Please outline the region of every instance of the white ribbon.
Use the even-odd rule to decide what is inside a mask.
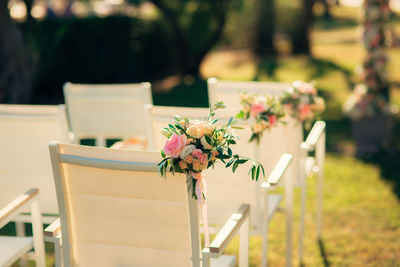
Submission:
[[[204,196],[206,196],[206,182],[202,174],[203,173],[197,173],[195,174],[191,173],[192,177],[197,180],[196,185],[195,193],[196,195],[199,208],[202,213],[202,220],[204,228],[205,242],[205,247],[208,247],[210,243],[209,236],[208,218],[207,215],[207,202]]]

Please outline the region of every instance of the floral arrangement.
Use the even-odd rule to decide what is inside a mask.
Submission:
[[[325,109],[325,103],[323,99],[317,95],[317,91],[313,85],[313,84],[300,81],[294,81],[289,91],[285,93],[284,97],[281,100],[282,104],[287,108],[289,115],[290,115],[302,123],[304,123],[306,128],[309,128],[314,119],[320,115]]]
[[[252,127],[251,125],[252,134],[250,138],[249,142],[255,140],[258,144],[262,135],[265,130],[270,129],[275,126],[279,123],[283,123],[285,122],[281,119],[286,116],[286,114],[279,100],[272,96],[266,96],[250,95],[246,93],[242,93],[240,97],[241,101],[242,108],[236,116],[238,118],[251,121]]]
[[[344,112],[352,119],[357,120],[366,117],[370,117],[377,114],[388,114],[392,111],[389,102],[389,89],[390,85],[388,72],[386,67],[388,62],[388,58],[384,50],[385,44],[385,22],[391,13],[388,0],[365,0],[363,5],[364,9],[364,13],[361,21],[363,26],[362,39],[363,46],[366,50],[366,55],[364,59],[360,73],[362,83],[356,85],[352,93],[347,100],[343,108]]]
[[[364,84],[358,84],[355,88],[352,93],[347,99],[343,107],[344,113],[348,115],[351,119],[356,120],[364,118],[373,116],[377,114],[389,114],[397,112],[395,106],[390,106],[387,102],[383,97],[369,92]]]
[[[235,134],[234,129],[241,129],[236,124],[238,122],[231,117],[227,123],[218,129],[215,125],[218,119],[214,118],[216,110],[225,108],[223,102],[219,101],[211,107],[207,119],[199,121],[181,117],[176,115],[174,124],[169,124],[168,127],[162,129],[162,134],[168,138],[161,153],[163,159],[158,165],[161,176],[166,177],[167,171],[185,173],[188,175],[188,181],[192,188],[192,196],[196,199],[205,198],[203,191],[201,189],[202,171],[214,166],[215,162],[219,160],[224,163],[227,168],[231,166],[234,173],[238,166],[249,161],[253,163],[250,171],[253,180],[258,180],[261,171],[265,175],[263,166],[252,159],[243,157],[233,153],[230,146],[236,144],[237,135]],[[196,186],[200,181],[200,187]]]

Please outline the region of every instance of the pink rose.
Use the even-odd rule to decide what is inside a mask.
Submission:
[[[277,119],[275,115],[270,115],[272,116],[268,116],[269,126],[272,127],[276,125],[276,123]]]
[[[191,154],[192,156],[196,158],[202,162],[204,162],[204,161],[207,157],[206,155],[202,153],[202,150],[198,149],[194,149]]]
[[[264,105],[265,104],[259,103],[255,103],[251,105],[250,110],[250,115],[254,117],[255,117],[260,113],[264,112],[266,109]]]
[[[299,110],[299,117],[301,121],[304,121],[308,118],[311,111],[311,109],[310,105],[306,104],[302,104],[298,106]]]
[[[315,95],[317,93],[316,90],[312,84],[303,82],[298,88],[299,92],[305,94],[310,94]]]
[[[174,134],[167,140],[163,150],[165,154],[170,156],[174,158],[178,158],[180,154],[186,143],[186,139],[187,139],[186,135],[180,135]]]

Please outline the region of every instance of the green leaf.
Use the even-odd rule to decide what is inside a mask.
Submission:
[[[218,120],[216,117],[215,119],[214,119],[210,122],[209,123],[210,125],[211,123],[211,125],[216,123]]]
[[[179,129],[184,132],[185,132],[185,130],[181,125],[177,124],[174,126]]]
[[[257,182],[259,177],[260,171],[260,165],[258,165],[256,175],[256,180]]]
[[[239,165],[237,159],[233,165],[232,170],[234,173],[235,171]]]
[[[233,153],[231,149],[229,147],[228,149],[228,153],[230,157],[231,157]]]
[[[239,159],[238,162],[240,164],[246,163],[248,160],[249,159]]]
[[[254,180],[256,171],[256,167],[254,165],[251,169],[252,175],[252,180]]]
[[[235,160],[233,157],[226,165],[225,167],[228,168],[231,164],[232,166],[232,164]]]
[[[236,144],[236,141],[232,139],[229,139],[228,143],[232,144]]]
[[[211,139],[208,135],[204,135],[207,142],[207,143],[211,145],[212,144],[212,140]]]
[[[231,128],[235,129],[240,130],[244,129],[244,127],[238,126],[233,126],[232,124]]]
[[[264,168],[262,164],[260,164],[263,175],[263,177],[265,177],[265,173]]]
[[[230,117],[229,121],[228,122],[227,126],[230,126],[232,124],[233,118],[234,117]]]

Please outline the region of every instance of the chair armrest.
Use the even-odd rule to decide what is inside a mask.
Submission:
[[[28,204],[36,198],[40,190],[36,188],[32,188],[25,193],[20,195],[13,200],[0,210],[0,228],[1,228],[10,221],[16,216],[17,216],[22,207]]]
[[[203,252],[212,254],[219,255],[223,253],[226,247],[234,236],[239,230],[244,221],[249,218],[250,205],[246,204],[242,204],[238,210],[233,214],[231,216],[217,235],[212,242],[209,247],[204,249]]]
[[[45,229],[44,234],[47,237],[53,237],[57,236],[60,232],[61,228],[60,223],[60,218],[58,218]]]
[[[286,153],[284,154],[283,154],[278,162],[275,166],[268,178],[266,182],[270,185],[275,185],[279,183],[290,163],[292,159],[292,155],[287,153]]]
[[[315,147],[320,138],[325,130],[326,126],[326,123],[323,121],[317,121],[313,126],[311,130],[306,139],[306,141],[301,144],[301,148],[305,150],[310,151],[314,150]]]

